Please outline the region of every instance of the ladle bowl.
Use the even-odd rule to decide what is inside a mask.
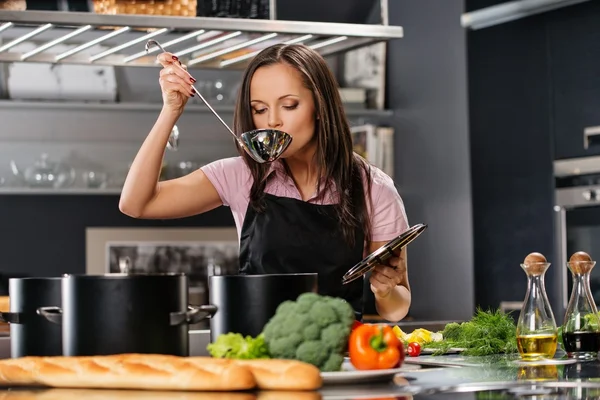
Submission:
[[[278,159],[287,148],[292,141],[292,137],[287,133],[279,130],[271,129],[258,129],[242,133],[239,137],[233,131],[210,105],[196,88],[192,85],[193,90],[226,129],[230,132],[237,142],[252,159],[259,163],[265,163],[272,162]],[[153,46],[158,46],[163,52],[167,52],[158,41],[152,39],[147,42],[145,46],[146,53]],[[178,130],[175,133],[177,137],[169,138],[169,146],[173,149],[177,149],[177,140],[179,135]],[[180,68],[189,74],[182,66],[177,63],[172,64]]]
[[[243,147],[246,152],[257,162],[262,163],[266,163],[274,161],[284,152],[292,141],[292,137],[288,134],[282,131],[273,129],[258,129],[243,133],[238,141]]]

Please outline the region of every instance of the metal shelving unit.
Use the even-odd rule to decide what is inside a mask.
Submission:
[[[14,11],[0,10],[0,62],[18,62],[127,67],[160,67],[156,62],[157,48],[152,48],[148,54],[144,50],[145,42],[151,38],[160,41],[164,48],[176,55],[192,69],[241,70],[262,49],[275,43],[304,43],[326,56],[341,54],[358,48],[403,38],[403,27],[389,26],[387,16],[387,0],[381,0],[382,25],[302,22],[298,21],[262,20],[222,18],[153,16],[149,15],[110,15],[57,11]],[[160,109],[161,104],[145,103],[101,103],[66,101],[34,101],[0,100],[0,108],[106,111],[154,111]],[[0,195],[119,195],[121,188],[92,189],[82,188],[46,189],[0,186]],[[350,107],[346,110],[349,116],[378,118],[392,116],[392,110],[356,109]],[[206,106],[189,104],[185,111],[208,112]],[[216,107],[219,113],[233,112],[233,106]]]
[[[156,47],[148,55],[144,50],[144,43],[151,38],[160,41],[167,50],[173,52],[189,66],[193,68],[240,69],[264,47],[277,43],[303,43],[315,49],[325,56],[342,53],[354,49],[403,37],[403,27],[384,25],[362,24],[324,23],[289,21],[222,18],[153,16],[147,15],[106,15],[91,13],[44,11],[0,11],[0,62],[38,62],[64,64],[156,67]]]
[[[73,111],[77,110],[92,111],[119,111],[123,112],[140,111],[138,112],[149,111],[156,112],[161,110],[162,104],[158,103],[115,102],[111,103],[66,101],[34,101],[12,100],[0,100],[0,109],[39,109],[66,110]],[[348,116],[352,117],[356,116],[361,117],[391,117],[394,110],[380,109],[355,108],[349,107],[345,110]],[[189,104],[186,107],[186,113],[210,113],[207,107],[203,105]],[[233,105],[213,106],[218,113],[233,113],[235,109]]]

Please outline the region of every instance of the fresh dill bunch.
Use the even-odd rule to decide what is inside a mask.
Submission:
[[[459,348],[464,349],[462,354],[473,356],[482,356],[494,354],[509,354],[518,352],[516,341],[516,327],[514,322],[510,315],[505,313],[498,309],[485,311],[478,307],[473,318],[469,321],[461,323],[451,323],[446,325],[442,333],[443,337],[442,341],[429,344],[427,347],[435,349],[434,355],[439,355],[445,353],[452,348]]]

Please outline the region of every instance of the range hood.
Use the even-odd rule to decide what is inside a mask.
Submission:
[[[522,0],[508,2],[492,6],[475,11],[463,14],[461,17],[461,26],[474,30],[485,28],[516,20],[530,16],[576,4],[585,2],[591,0]]]

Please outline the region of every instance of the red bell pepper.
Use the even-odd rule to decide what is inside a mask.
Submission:
[[[401,365],[404,359],[404,351],[402,343],[393,332],[391,327],[383,325],[364,324],[355,328],[351,333],[349,339],[349,351],[350,361],[355,368],[359,370],[365,370],[388,369],[397,367]]]

